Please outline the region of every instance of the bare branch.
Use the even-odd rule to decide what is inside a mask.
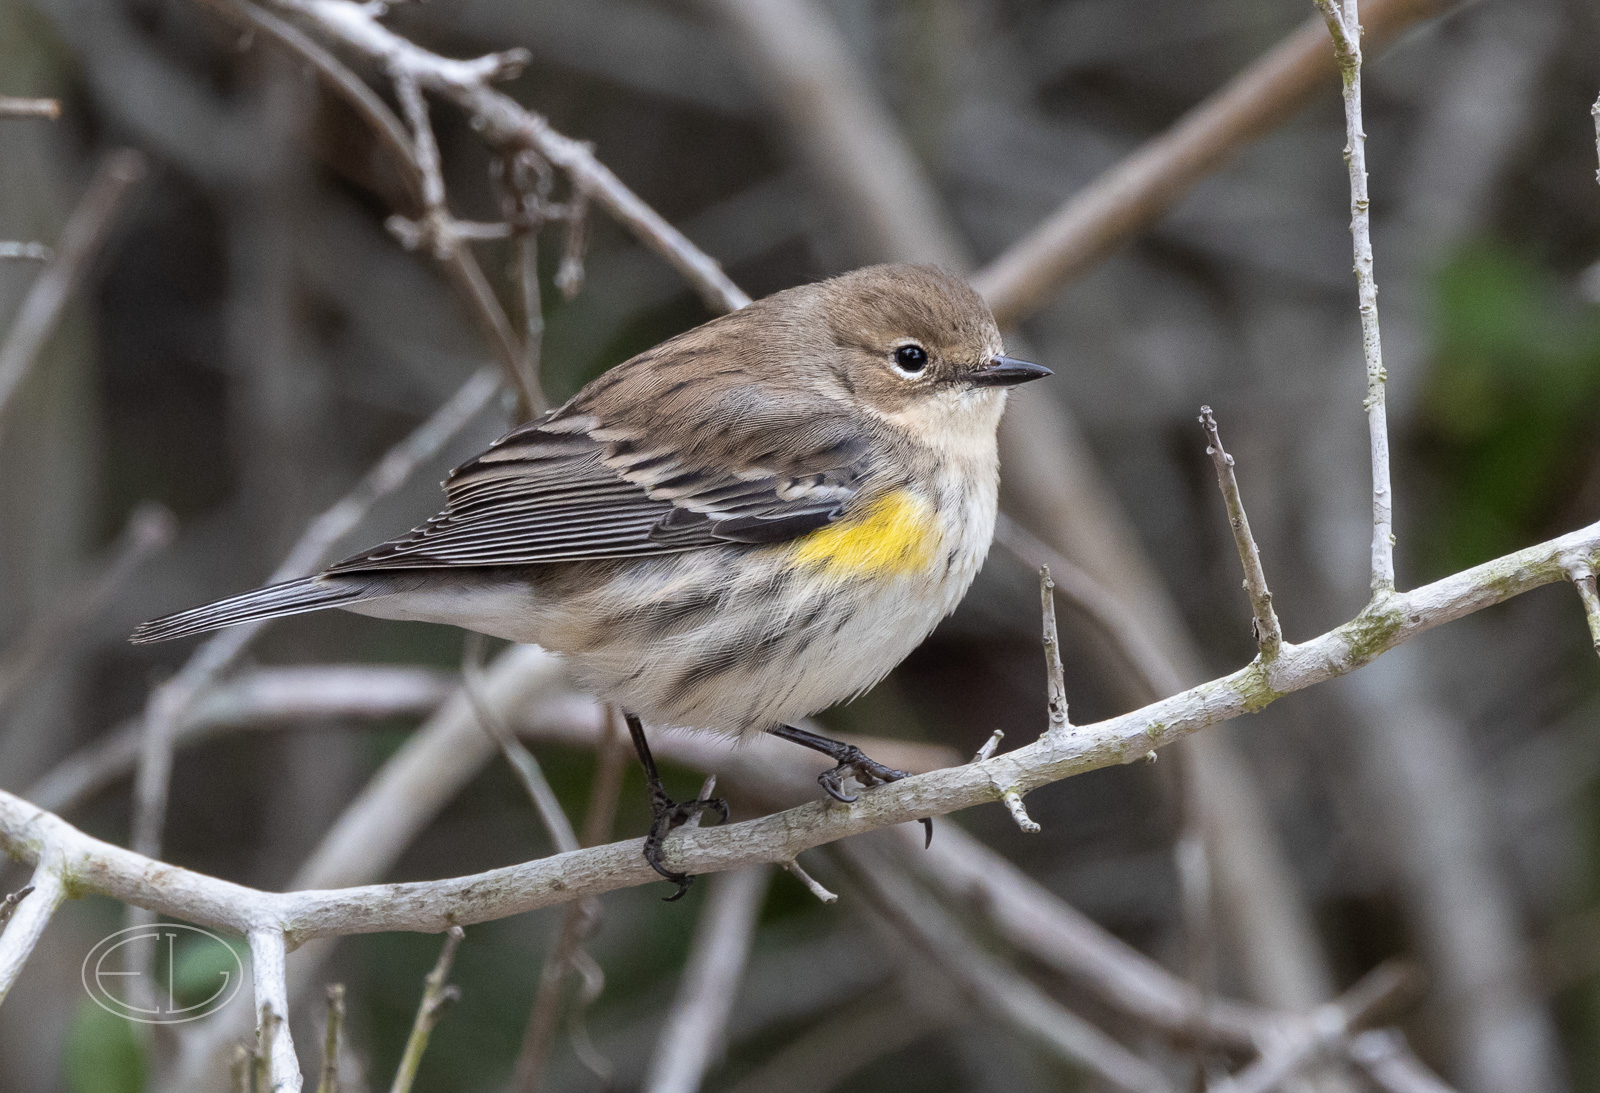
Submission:
[[[446,932],[446,937],[435,966],[426,977],[424,994],[420,1003],[391,1088],[391,1093],[409,1093],[415,1078],[432,1031],[446,1007],[458,999],[459,989],[446,984],[457,948],[464,936],[464,931],[458,926],[451,926]]]
[[[65,869],[62,857],[57,852],[46,852],[39,856],[30,885],[5,900],[7,921],[0,922],[0,986],[0,1004],[5,999],[56,910],[66,898]]]
[[[85,194],[66,223],[54,255],[42,271],[19,308],[0,349],[0,418],[60,321],[68,302],[87,276],[131,190],[147,171],[145,158],[133,150],[120,150],[105,156]]]
[[[288,1022],[289,1010],[286,965],[286,939],[281,931],[267,927],[248,930],[247,936],[251,952],[257,1029],[257,1058],[265,1069],[269,1084],[258,1088],[261,1093],[299,1093],[302,1087],[302,1077],[294,1049]]]
[[[330,984],[327,989],[328,1009],[324,1046],[324,1055],[317,1093],[339,1093],[338,1056],[341,1038],[341,1031],[345,1015],[345,989],[343,984]]]
[[[738,992],[772,871],[763,865],[720,874],[714,878],[697,926],[677,996],[657,1039],[655,1051],[642,1087],[645,1093],[696,1093],[721,1048],[728,1019]]]
[[[1208,439],[1207,454],[1212,458],[1235,542],[1244,571],[1244,584],[1253,612],[1253,631],[1263,661],[1277,657],[1283,642],[1281,630],[1261,563],[1258,547],[1252,535],[1234,472],[1234,459],[1223,448],[1216,420],[1209,406],[1202,406],[1199,419]]]
[[[48,120],[55,120],[60,116],[61,108],[58,100],[47,98],[22,98],[6,96],[0,96],[0,118],[42,118]]]
[[[501,54],[470,61],[451,60],[422,49],[378,23],[372,7],[343,0],[274,0],[275,7],[301,16],[331,38],[383,64],[391,74],[410,76],[421,88],[446,97],[465,112],[490,146],[502,150],[530,149],[569,175],[575,189],[594,201],[681,272],[713,311],[737,310],[750,300],[722,271],[719,266],[620,182],[613,173],[596,159],[589,145],[553,131],[546,120],[490,87],[488,82],[527,60],[524,53]]]
[[[1004,785],[1019,793],[1092,769],[1144,758],[1150,751],[1203,728],[1263,707],[1284,695],[1347,673],[1419,633],[1564,577],[1562,561],[1574,555],[1600,559],[1600,523],[1370,605],[1354,621],[1284,651],[1272,664],[1254,663],[1224,677],[1060,738],[1045,738],[979,763],[955,766],[866,790],[852,806],[818,800],[780,813],[712,829],[679,830],[669,840],[674,865],[694,873],[716,872],[756,863],[792,860],[803,850],[858,833],[999,799]],[[458,879],[335,890],[264,893],[160,863],[84,835],[58,818],[9,794],[0,793],[0,846],[33,863],[46,846],[62,850],[79,887],[208,925],[248,930],[269,922],[300,942],[315,937],[398,929],[435,931],[648,882],[655,876],[633,840],[558,855]],[[372,815],[371,822],[404,832],[392,815]],[[329,842],[349,842],[349,828],[341,823]],[[529,686],[526,668],[508,685]]]
[[[419,205],[425,205],[426,182],[413,140],[382,98],[324,47],[293,25],[248,0],[198,0],[216,12],[270,38],[309,65],[329,89],[343,98],[372,128],[382,144],[391,152],[407,190]],[[544,396],[537,387],[529,389],[521,364],[520,350],[507,317],[470,249],[461,242],[476,233],[445,216],[432,219],[433,233],[402,216],[390,217],[389,226],[410,250],[431,237],[438,245],[429,248],[451,279],[490,346],[512,390],[517,392],[527,416],[544,405]],[[405,230],[415,233],[408,242]]]
[[[1390,592],[1395,588],[1393,510],[1386,417],[1386,372],[1383,368],[1373,262],[1361,98],[1362,32],[1357,0],[1313,0],[1323,14],[1334,43],[1336,58],[1342,80],[1347,139],[1345,153],[1350,181],[1351,226],[1367,379],[1367,396],[1364,404],[1368,417],[1372,472],[1372,509],[1371,586],[1375,597]]]
[[[1334,70],[1321,21],[1313,21],[1279,44],[1169,128],[1066,201],[1034,231],[1017,242],[975,276],[973,283],[1003,326],[1015,324],[1041,307],[1058,287],[1087,273],[1113,250],[1154,223],[1197,183],[1217,170],[1241,148],[1284,124],[1319,93]],[[1367,38],[1374,49],[1392,42],[1406,29],[1453,6],[1453,0],[1369,0],[1366,16]]]

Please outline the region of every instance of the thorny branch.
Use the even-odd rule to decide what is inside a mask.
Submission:
[[[1235,542],[1244,571],[1244,585],[1252,607],[1254,635],[1263,660],[1269,660],[1278,655],[1282,645],[1282,634],[1260,559],[1259,550],[1251,532],[1234,471],[1234,459],[1223,448],[1216,420],[1210,406],[1202,406],[1199,419],[1208,440],[1207,454],[1213,461]]]

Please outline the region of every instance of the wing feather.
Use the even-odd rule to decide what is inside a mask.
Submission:
[[[779,467],[717,465],[717,460],[646,448],[630,430],[559,412],[514,431],[482,455],[458,468],[446,483],[446,509],[412,532],[329,567],[330,573],[465,566],[504,566],[656,555],[717,545],[774,543],[805,534],[838,519],[865,479],[867,447],[847,437],[848,422],[813,419],[806,431],[811,450],[789,447]]]

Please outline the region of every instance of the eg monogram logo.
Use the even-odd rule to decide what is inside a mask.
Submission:
[[[82,966],[82,983],[90,998],[107,1011],[131,1021],[146,1024],[180,1024],[206,1017],[225,1006],[239,991],[244,978],[242,961],[226,940],[199,927],[173,923],[156,923],[122,929],[104,938],[88,952]],[[202,954],[218,965],[215,982],[202,984],[198,991],[180,991],[178,985],[180,961],[192,958],[194,945],[216,949]],[[154,953],[154,966],[140,970],[129,970],[126,947],[144,941]],[[140,989],[132,989],[132,980],[144,979]],[[191,999],[194,992],[205,996],[197,1001]],[[165,983],[156,972],[165,969]]]

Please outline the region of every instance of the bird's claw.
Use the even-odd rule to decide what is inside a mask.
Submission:
[[[677,885],[677,891],[663,899],[667,902],[677,901],[686,893],[692,882],[693,876],[671,870],[664,863],[664,840],[672,830],[709,811],[717,813],[720,823],[728,821],[730,813],[726,801],[718,798],[698,799],[679,803],[661,795],[652,797],[652,825],[645,841],[643,853],[648,864],[665,879]]]

